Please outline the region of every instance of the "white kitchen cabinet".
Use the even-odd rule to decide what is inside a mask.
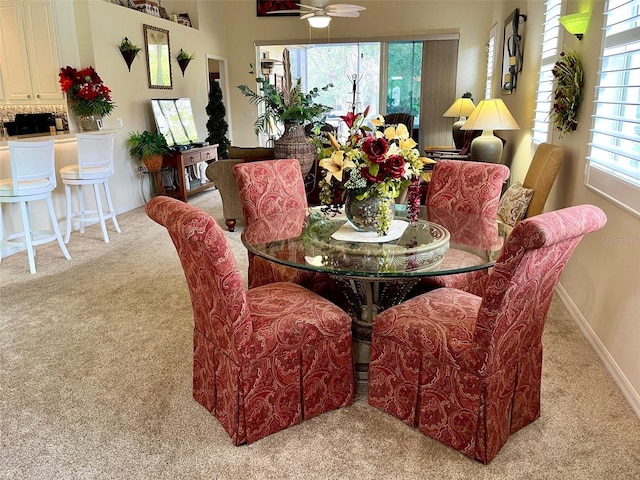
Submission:
[[[15,103],[37,103],[43,101],[60,100],[64,97],[58,82],[58,76],[60,68],[51,4],[50,0],[0,0],[0,72],[4,89],[4,101]]]

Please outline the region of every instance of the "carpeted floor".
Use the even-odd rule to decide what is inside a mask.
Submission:
[[[98,226],[91,226],[84,235],[74,233],[68,248],[74,260],[66,261],[55,243],[37,247],[37,274],[30,276],[24,252],[1,260],[0,271],[0,478],[5,479],[512,479],[640,479],[640,422],[575,324],[557,299],[552,306],[544,336],[545,350],[541,418],[512,436],[490,465],[484,466],[425,436],[367,404],[364,387],[353,405],[318,417],[246,446],[234,447],[218,422],[191,397],[192,313],[184,277],[173,246],[165,230],[149,220],[141,208],[118,217],[123,233],[110,232],[111,243],[103,243]],[[222,222],[219,193],[211,190],[190,200]],[[246,255],[238,232],[228,235],[242,270],[246,271]]]

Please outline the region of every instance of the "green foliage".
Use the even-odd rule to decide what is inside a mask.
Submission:
[[[160,132],[153,134],[147,131],[143,131],[142,133],[134,132],[130,132],[127,144],[129,148],[129,152],[132,157],[141,160],[156,155],[162,155],[169,152],[170,150],[163,135]]]
[[[126,37],[124,37],[121,42],[119,46],[119,50],[122,52],[131,51],[136,53],[140,51],[141,49],[140,47],[134,44]]]
[[[195,54],[190,54],[186,52],[184,52],[181,48],[177,56],[177,60],[191,60],[195,58]]]
[[[567,52],[562,52],[552,71],[553,77],[553,102],[550,115],[555,125],[556,129],[560,131],[561,139],[566,133],[577,130],[578,121],[577,120],[579,107],[582,100],[582,91],[584,83],[584,72],[580,59],[575,51],[571,50],[567,50]]]
[[[222,100],[222,92],[218,82],[212,81],[210,87],[209,98],[209,102],[206,108],[206,112],[209,116],[206,127],[209,134],[206,140],[211,144],[218,144],[218,154],[219,158],[228,158],[228,146],[231,144],[227,137],[228,125],[225,119],[226,110]]]

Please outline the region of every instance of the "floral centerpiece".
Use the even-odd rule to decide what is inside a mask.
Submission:
[[[111,98],[111,91],[102,81],[93,67],[89,66],[80,70],[69,66],[60,69],[59,82],[63,91],[67,96],[70,101],[70,108],[73,113],[79,117],[100,116],[100,117],[109,115],[112,111],[115,105]]]
[[[560,131],[560,138],[570,131],[576,131],[578,123],[577,119],[579,106],[582,100],[582,91],[584,83],[584,74],[581,62],[576,52],[569,49],[566,53],[562,52],[552,71],[553,77],[553,102],[551,110],[551,117],[555,125],[556,129]]]
[[[388,233],[396,199],[403,188],[409,188],[408,217],[411,221],[417,219],[419,204],[418,184],[421,177],[426,175],[423,168],[426,159],[420,157],[416,142],[410,137],[407,127],[403,124],[385,125],[384,118],[380,115],[370,120],[372,128],[365,125],[369,107],[362,113],[350,113],[341,117],[348,128],[346,141],[341,144],[329,133],[331,146],[321,151],[319,164],[325,171],[325,176],[320,182],[320,200],[325,205],[330,205],[335,208],[345,202],[348,211],[349,201],[358,200],[373,199],[377,201],[374,226],[379,236]]]

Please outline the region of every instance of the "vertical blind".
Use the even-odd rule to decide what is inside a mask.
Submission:
[[[640,0],[608,0],[605,5],[605,17],[602,52],[595,95],[593,122],[586,174],[586,185],[636,215],[640,217]]]
[[[551,140],[550,114],[552,101],[552,94],[553,78],[552,71],[557,59],[560,27],[559,20],[562,8],[562,0],[547,0],[545,6],[545,17],[544,28],[542,37],[541,62],[536,99],[536,104],[534,112],[533,135],[532,134],[534,144],[539,144]]]

